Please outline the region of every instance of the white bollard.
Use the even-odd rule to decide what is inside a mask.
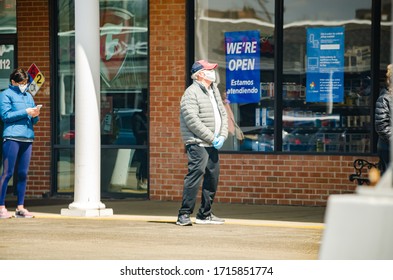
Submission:
[[[393,260],[393,189],[391,186],[392,170],[390,167],[381,179],[376,187],[365,187],[359,186],[356,194],[342,195],[333,195],[329,198],[326,212],[325,221],[326,227],[323,235],[319,258],[325,260]]]

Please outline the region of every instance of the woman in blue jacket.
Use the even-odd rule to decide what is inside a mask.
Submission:
[[[1,118],[4,123],[3,138],[3,172],[0,181],[0,218],[10,218],[11,216],[8,212],[5,206],[5,198],[9,181],[13,174],[16,162],[18,162],[17,169],[17,207],[15,211],[15,217],[20,218],[30,218],[34,216],[28,210],[24,208],[24,201],[26,189],[28,171],[31,157],[34,134],[33,125],[37,123],[39,118],[40,110],[35,104],[32,95],[26,91],[31,79],[29,75],[25,70],[18,68],[13,71],[10,76],[10,83],[9,88],[0,93],[0,114]]]

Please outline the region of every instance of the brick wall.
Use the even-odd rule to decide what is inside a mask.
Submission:
[[[326,205],[328,196],[332,194],[339,194],[352,193],[356,187],[356,184],[349,181],[349,174],[354,173],[353,162],[356,157],[350,156],[324,156],[302,155],[233,155],[226,154],[220,156],[221,162],[220,188],[216,199],[221,202],[263,204],[296,205],[321,206]],[[376,163],[377,158],[372,157],[361,157]]]
[[[35,127],[35,132],[36,138],[33,147],[33,151],[29,174],[27,190],[27,196],[37,197],[50,190],[50,170],[51,152],[50,133],[51,129],[50,116],[51,107],[50,100],[50,66],[49,13],[48,0],[36,0],[32,1],[24,0],[17,1],[18,55],[18,66],[27,70],[32,63],[36,64],[45,77],[45,82],[35,97],[35,104],[43,104],[40,116],[40,120]]]
[[[186,51],[186,36],[185,1],[180,0],[150,1],[150,132],[150,200],[181,200],[184,176],[187,171],[187,161],[179,131],[179,102],[186,86],[185,81],[189,71],[185,69]],[[353,162],[356,157],[350,156],[265,155],[257,154],[221,154],[221,172],[219,188],[216,198],[217,202],[236,203],[298,205],[324,206],[330,194],[352,193],[357,185],[348,180],[349,174],[354,173]],[[364,157],[374,162],[378,160],[374,157]]]

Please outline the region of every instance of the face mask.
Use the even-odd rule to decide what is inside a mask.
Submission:
[[[24,93],[28,86],[27,84],[23,85],[20,85],[18,86],[21,92]]]
[[[205,79],[210,80],[208,81],[215,82],[216,80],[216,74],[214,70],[209,70],[211,71],[204,71],[205,77]]]

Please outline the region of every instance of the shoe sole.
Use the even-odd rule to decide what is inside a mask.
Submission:
[[[202,220],[196,219],[196,222],[194,223],[199,224],[207,224],[216,225],[220,225],[225,223],[225,221],[216,221],[206,220]]]
[[[192,226],[192,222],[186,223],[184,223],[176,222],[176,225],[185,226]]]
[[[23,216],[15,215],[15,218],[34,218],[34,216]]]

